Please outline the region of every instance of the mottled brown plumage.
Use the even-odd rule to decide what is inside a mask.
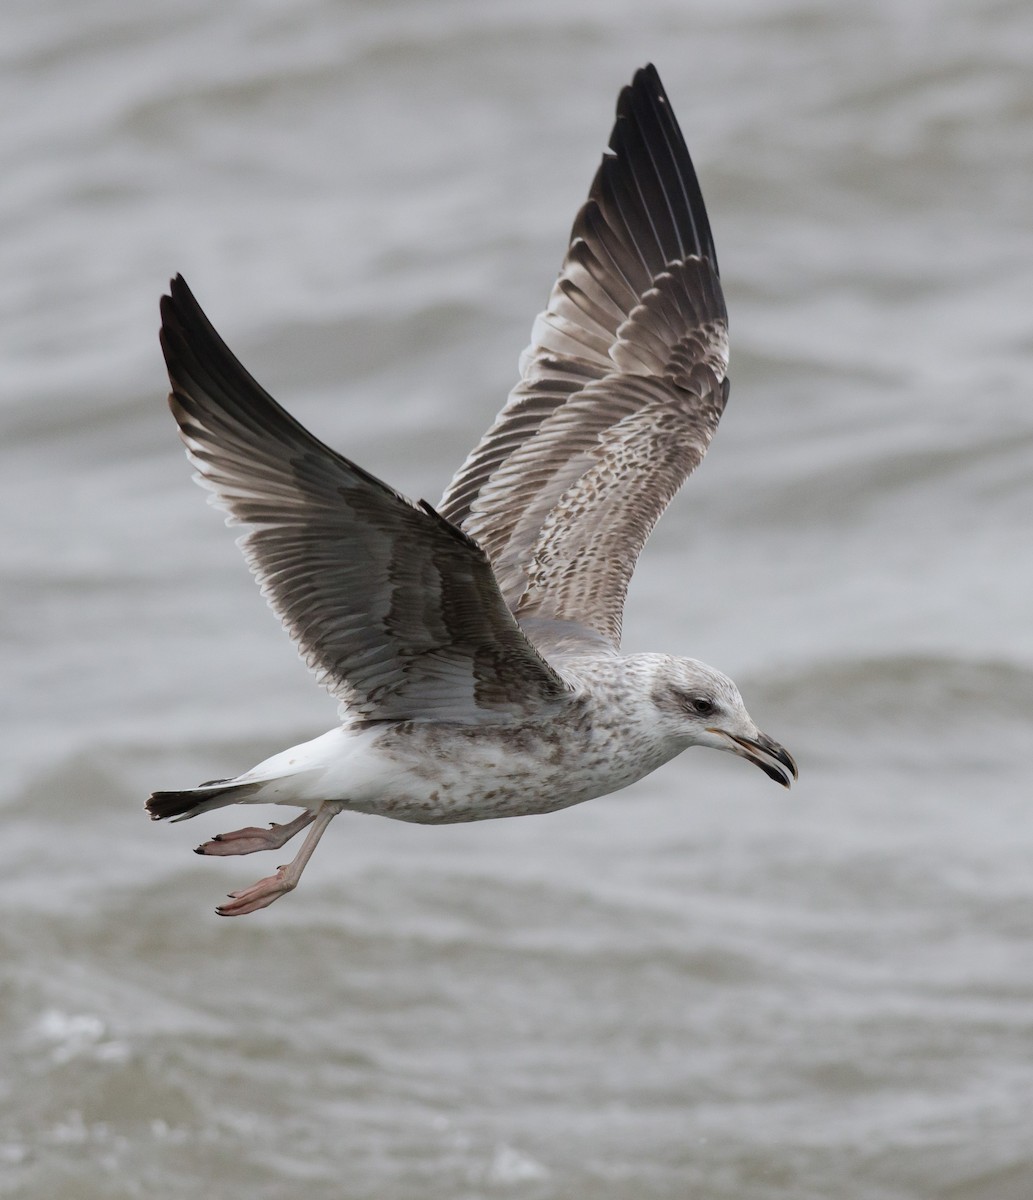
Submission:
[[[274,848],[311,824],[298,857],[217,910],[226,916],[252,912],[293,888],[329,821],[344,808],[429,824],[548,812],[624,787],[691,745],[707,745],[744,756],[786,787],[797,772],[791,755],[754,726],[732,681],[700,662],[663,655],[618,655],[624,597],[642,545],[673,495],[705,454],[727,400],[727,324],[711,231],[693,166],[656,71],[646,66],[621,93],[611,143],[575,224],[562,270],[521,361],[521,378],[496,421],[453,479],[437,510],[407,499],[313,437],[260,387],[226,347],[179,276],[162,302],[162,342],[172,386],[170,404],[199,479],[246,532],[240,543],[266,597],[312,668],[341,703],[342,727],[274,756],[242,775],[183,792],[155,792],[146,805],[154,819],[189,817],[227,804],[269,802],[309,809],[287,825],[238,830],[202,844],[199,853],[224,856]]]

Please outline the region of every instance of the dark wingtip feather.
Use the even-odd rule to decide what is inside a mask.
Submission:
[[[675,221],[691,238],[690,251],[708,259],[719,275],[717,255],[708,215],[697,175],[678,122],[657,70],[651,62],[636,71],[630,84],[622,89],[617,102],[617,117],[610,143],[611,149],[618,154],[623,147],[624,123],[632,123],[648,149],[673,204]],[[661,165],[665,159],[674,167],[673,176],[664,172]]]
[[[159,307],[161,320],[160,339],[168,361],[168,342],[170,333],[182,334],[193,325],[200,323],[213,333],[215,332],[182,275],[178,273],[170,280],[168,292],[161,297]]]
[[[334,452],[323,446],[262,387],[229,348],[201,307],[182,275],[177,274],[171,281],[169,291],[160,301],[161,328],[160,341],[171,385],[169,405],[182,431],[185,423],[192,420],[203,426],[212,421],[218,422],[224,434],[231,424],[244,437],[267,436],[300,450],[314,445],[332,456]]]
[[[178,274],[170,281],[169,291],[160,301],[161,328],[159,337],[174,390],[177,385],[177,371],[182,370],[207,382],[207,376],[213,372],[244,389],[253,388],[267,395],[232,353],[204,312],[182,275]]]

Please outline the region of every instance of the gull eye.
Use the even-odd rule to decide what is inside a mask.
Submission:
[[[712,700],[704,696],[691,697],[689,703],[693,711],[697,714],[704,717],[711,716],[716,710],[716,706]]]

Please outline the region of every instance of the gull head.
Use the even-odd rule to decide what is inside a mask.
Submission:
[[[736,754],[757,766],[775,781],[788,788],[798,775],[794,759],[785,748],[759,730],[747,712],[737,687],[731,679],[705,664],[691,659],[669,658],[653,679],[652,699],[663,729],[684,748],[700,745]]]

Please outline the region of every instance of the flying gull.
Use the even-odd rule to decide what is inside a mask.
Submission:
[[[624,788],[691,746],[708,746],[744,757],[786,788],[798,773],[792,755],[754,725],[732,680],[701,662],[660,653],[620,655],[623,600],[640,551],[659,516],[707,450],[728,397],[727,320],[710,226],[695,171],[656,69],[648,65],[621,91],[611,141],[573,228],[563,267],[520,362],[520,379],[493,425],[462,465],[439,504],[414,503],[316,439],[268,395],[229,351],[179,275],[161,301],[161,341],[171,382],[169,402],[198,479],[234,522],[250,527],[239,543],[269,603],[319,679],[340,702],[340,726],[236,776],[183,791],[156,791],[145,804],[153,819],[186,819],[230,804],[275,803],[302,809],[289,823],[224,832],[198,847],[199,854],[219,857],[277,848],[310,826],[297,857],[216,909],[225,917],[254,912],[293,889],[332,817],[347,809],[421,823],[449,823],[554,811]]]

